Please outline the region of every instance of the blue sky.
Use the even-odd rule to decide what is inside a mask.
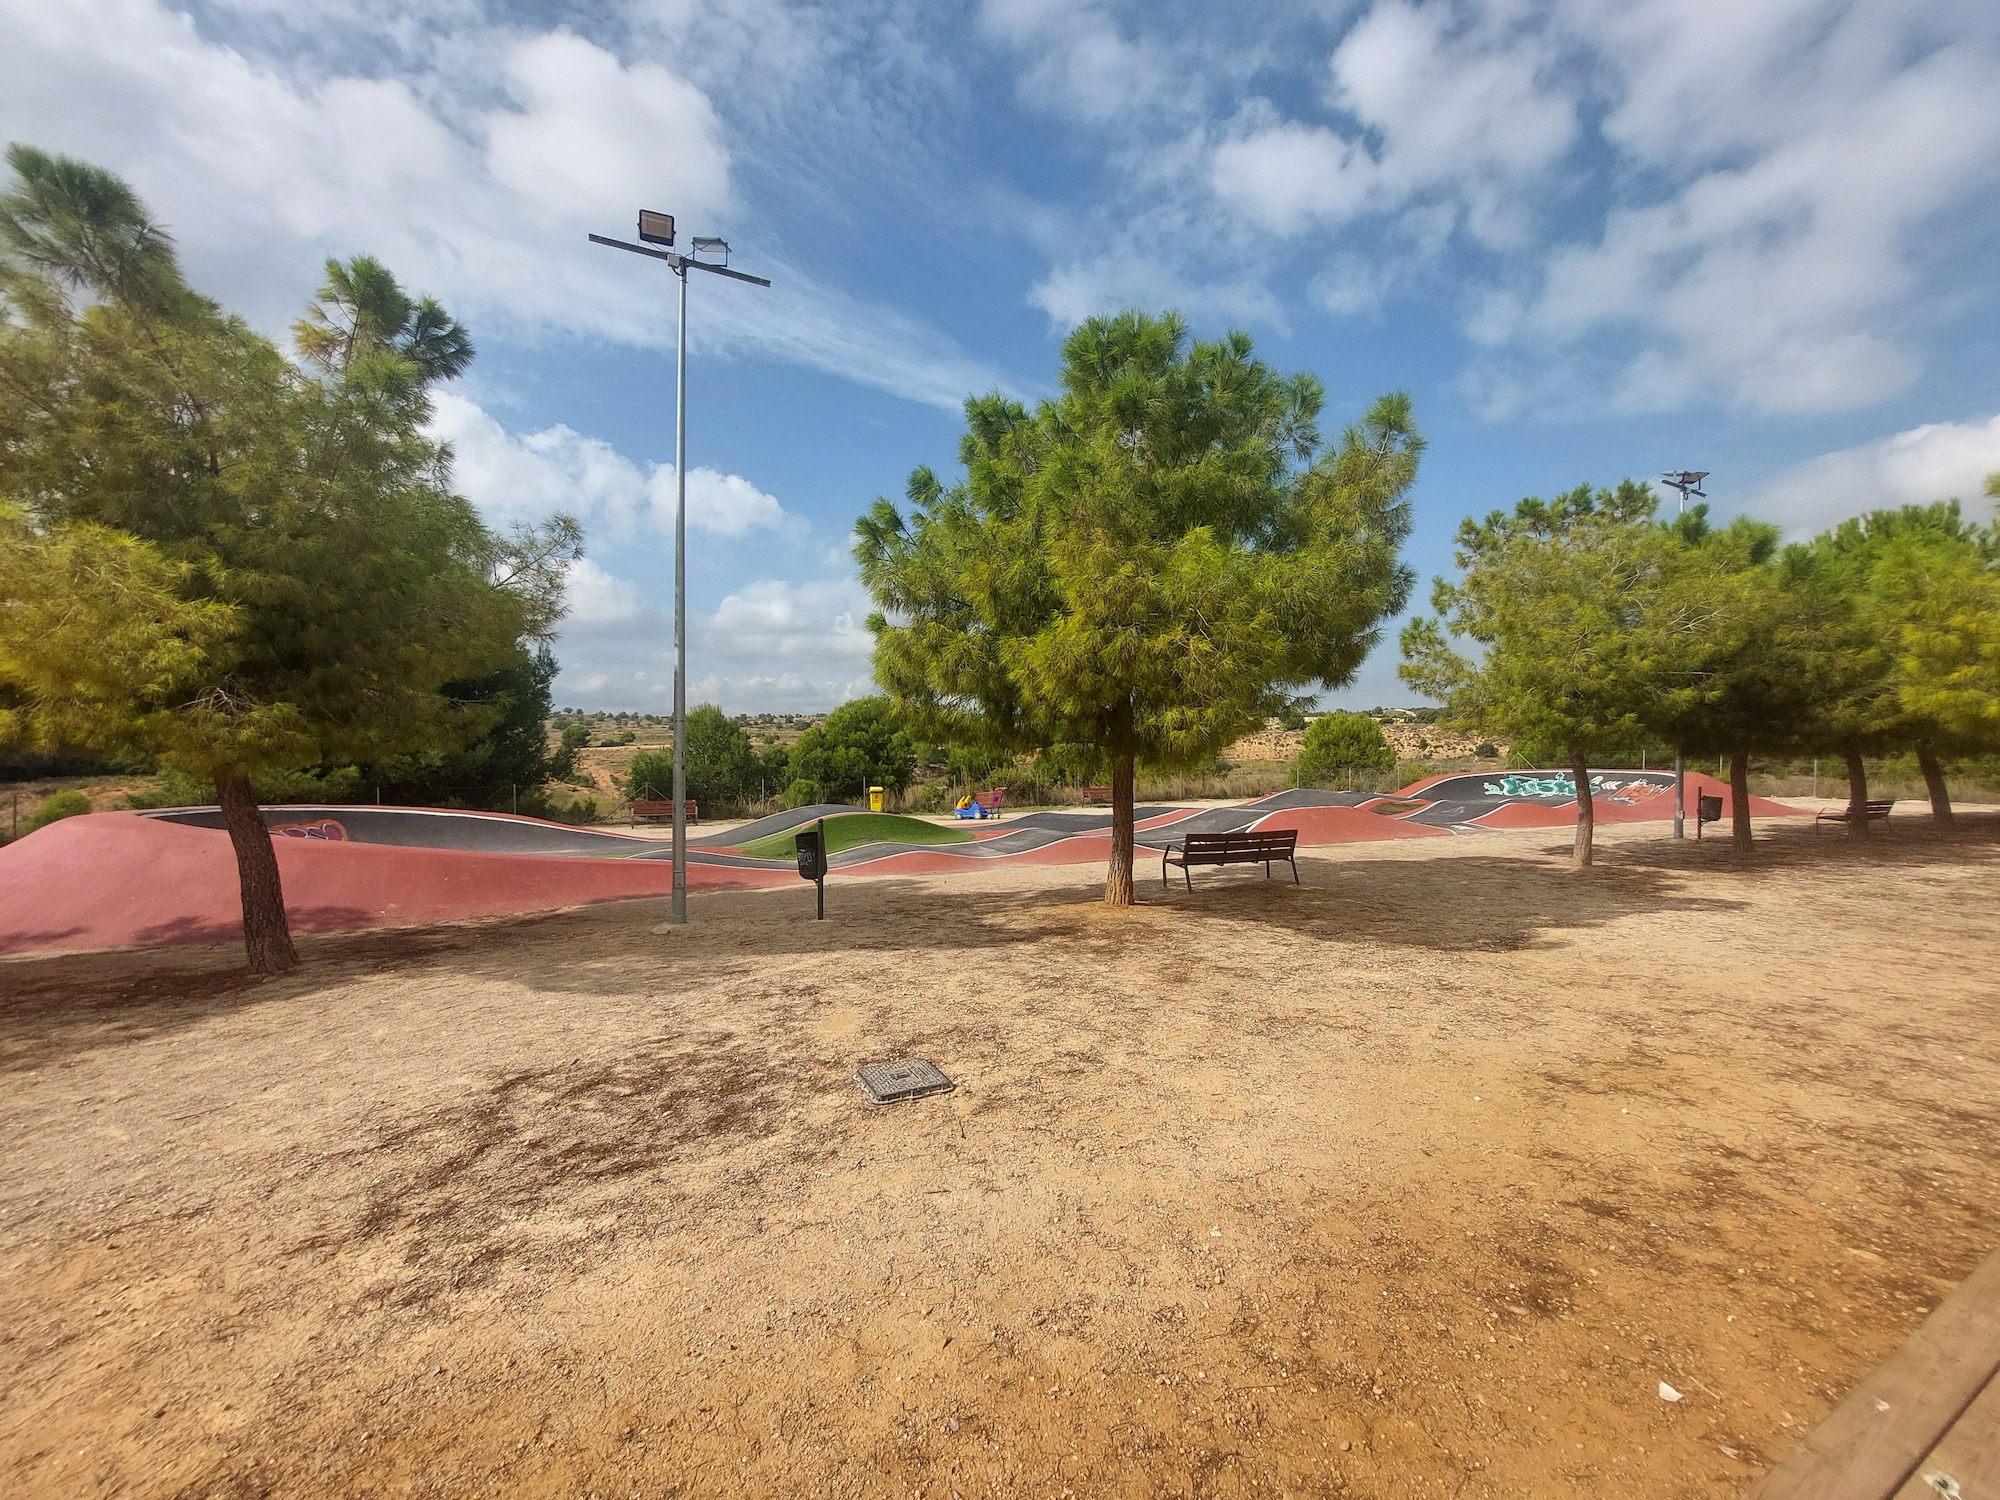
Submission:
[[[331,255],[373,252],[472,326],[481,358],[439,401],[437,430],[456,445],[460,486],[497,521],[571,508],[590,531],[562,641],[559,703],[664,711],[671,688],[672,279],[661,266],[588,245],[588,231],[627,235],[640,205],[676,212],[684,233],[722,233],[770,291],[700,277],[690,292],[690,695],[735,709],[819,709],[869,689],[866,603],[845,552],[852,518],[919,464],[952,465],[962,396],[998,386],[1029,399],[1050,391],[1061,337],[1083,315],[1129,305],[1180,308],[1200,335],[1243,326],[1273,364],[1321,376],[1334,429],[1385,389],[1408,388],[1430,445],[1415,498],[1420,602],[1460,519],[1531,494],[1680,467],[1709,468],[1718,509],[1763,514],[1799,534],[1873,505],[1977,493],[2000,459],[2000,9],[1986,0],[1308,0],[1230,5],[1065,0],[788,4],[781,0],[643,0],[561,5],[450,0],[0,0],[0,136],[86,157],[127,174],[174,232],[196,283],[281,336]],[[1400,702],[1392,629],[1340,703]]]

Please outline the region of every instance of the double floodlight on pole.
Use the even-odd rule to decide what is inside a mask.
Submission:
[[[1687,499],[1690,494],[1705,499],[1707,494],[1700,487],[1700,482],[1709,476],[1709,471],[1673,471],[1662,475],[1663,482],[1680,493],[1679,512],[1684,513]]]
[[[770,281],[727,268],[728,242],[714,237],[696,237],[692,249],[700,255],[721,254],[723,265],[674,252],[675,226],[673,215],[642,209],[638,221],[638,244],[590,233],[591,242],[666,261],[679,281],[677,332],[676,429],[675,445],[677,496],[675,531],[675,668],[673,702],[673,786],[672,925],[686,923],[686,841],[685,698],[687,667],[685,619],[686,550],[685,545],[686,489],[685,401],[686,367],[687,272],[691,267],[766,288]]]
[[[1701,481],[1709,477],[1710,471],[1683,471],[1668,471],[1662,477],[1664,483],[1678,491],[1680,496],[1678,513],[1684,515],[1687,500],[1690,495],[1706,499],[1706,492],[1700,488]],[[1684,756],[1677,745],[1674,762],[1675,783],[1674,834],[1675,839],[1684,839]]]

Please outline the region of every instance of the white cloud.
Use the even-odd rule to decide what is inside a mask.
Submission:
[[[857,580],[849,578],[802,582],[764,578],[730,594],[713,611],[692,613],[689,623],[689,703],[712,701],[731,711],[750,709],[800,711],[824,709],[874,690],[870,660],[874,640],[864,625],[871,603]],[[560,703],[577,706],[643,706],[664,713],[671,703],[673,669],[671,617],[665,611],[645,610],[608,619],[572,618],[564,627],[558,650],[565,667],[555,689]]]
[[[1034,299],[1059,320],[1107,305],[1118,289],[1199,288],[1219,262],[1233,266],[1228,316],[1279,320],[1264,285],[1308,257],[1307,295],[1336,315],[1372,314],[1394,296],[1444,298],[1476,345],[1462,384],[1486,411],[1647,411],[1721,405],[1759,413],[1820,413],[1866,406],[1918,380],[1936,323],[1991,285],[1939,270],[1991,215],[2000,175],[2000,9],[1959,0],[1373,0],[1318,11],[1319,41],[1298,14],[1271,17],[1300,41],[1287,55],[1265,39],[1223,46],[1162,11],[1049,1],[992,0],[982,18],[1023,57],[1022,90],[1069,98],[1065,113],[1100,139],[1109,192],[1076,221]],[[1050,81],[1064,40],[1110,26],[1130,58],[1165,57],[1176,108],[1130,108],[1102,121]],[[1286,107],[1253,64],[1292,87]]]
[[[1449,7],[1382,0],[1346,34],[1328,62],[1328,103],[1357,121],[1353,132],[1270,119],[1268,106],[1248,109],[1235,135],[1215,147],[1210,183],[1218,196],[1276,234],[1296,234],[1315,222],[1341,223],[1362,214],[1395,214],[1433,194],[1445,194],[1474,236],[1491,244],[1519,244],[1532,225],[1523,203],[1571,149],[1579,135],[1574,88],[1553,78],[1556,50],[1545,37],[1515,29],[1503,12],[1458,28]]]
[[[569,31],[524,32],[454,11],[386,25],[385,36],[422,61],[363,78],[305,53],[280,65],[217,42],[161,0],[0,0],[0,134],[106,164],[127,177],[175,232],[193,280],[269,331],[286,327],[315,283],[323,256],[377,253],[409,284],[439,295],[475,328],[526,341],[556,334],[662,349],[674,341],[674,317],[665,270],[588,244],[585,231],[621,233],[639,202],[672,204],[692,230],[728,229],[739,215],[724,124],[709,97],[685,76],[647,58],[628,61]],[[778,284],[771,290],[705,288],[695,297],[689,338],[695,348],[759,352],[944,408],[995,382],[994,373],[909,316],[863,304],[778,261],[758,266]]]
[[[1094,123],[1107,124],[1129,119],[1134,113],[1186,102],[1186,77],[1163,46],[1126,36],[1104,8],[1084,0],[984,0],[980,7],[981,29],[1025,56],[1027,63],[1018,87],[1024,100]]]
[[[503,520],[533,519],[562,509],[580,517],[591,531],[601,528],[620,540],[648,529],[671,536],[676,502],[674,466],[666,463],[641,467],[605,442],[561,424],[517,437],[509,433],[475,401],[446,390],[434,396],[433,435],[453,445],[457,488],[483,510]],[[803,534],[806,525],[746,478],[699,465],[688,473],[687,506],[689,529],[724,538],[740,538],[758,529]]]
[[[567,568],[565,598],[568,608],[566,619],[577,624],[606,624],[636,619],[643,612],[643,602],[637,585],[609,573],[586,556]]]
[[[1869,510],[1954,498],[1965,501],[1968,515],[1985,519],[1991,507],[1983,495],[1986,476],[2000,471],[2000,414],[1984,422],[1928,424],[1855,447],[1817,457],[1784,472],[1761,487],[1745,507],[1748,512],[1781,525],[1790,534],[1807,535]]]
[[[1883,54],[1873,75],[1857,80],[1850,62],[1831,43],[1818,54],[1765,59],[1770,75],[1803,68],[1828,94],[1792,113],[1788,133],[1768,143],[1769,112],[1791,101],[1762,93],[1755,110],[1739,107],[1726,163],[1706,165],[1701,142],[1722,132],[1712,121],[1694,135],[1680,164],[1692,177],[1660,201],[1614,208],[1597,240],[1561,247],[1548,256],[1526,295],[1495,297],[1473,326],[1478,337],[1563,352],[1596,334],[1622,334],[1640,341],[1612,390],[1612,405],[1633,411],[1680,407],[1713,392],[1749,410],[1794,413],[1837,411],[1867,404],[1905,387],[1920,366],[1900,312],[1915,286],[1919,228],[1994,175],[2000,139],[2000,99],[1989,86],[1994,60],[1970,46],[1944,47],[1912,65]],[[1669,151],[1670,142],[1644,137],[1648,157]]]
[[[776,580],[762,580],[726,597],[704,624],[703,642],[712,650],[736,659],[776,665],[840,664],[850,668],[867,663],[874,641],[864,622],[873,605],[857,580],[849,578],[834,581],[797,584]]]
[[[1190,283],[1176,269],[1136,250],[1112,251],[1086,263],[1073,263],[1055,268],[1031,289],[1030,302],[1044,310],[1058,327],[1070,327],[1092,316],[1137,306],[1155,309],[1173,308],[1190,315],[1203,314],[1238,320],[1281,321],[1279,304],[1269,291],[1254,282],[1225,280]]]
[[[520,109],[491,112],[486,118],[488,159],[494,180],[553,222],[620,222],[631,214],[633,204],[663,190],[662,175],[671,176],[672,202],[694,204],[706,217],[725,213],[730,201],[729,165],[719,120],[707,97],[690,83],[649,62],[625,66],[613,55],[568,32],[559,31],[518,43],[507,55],[504,74]]]

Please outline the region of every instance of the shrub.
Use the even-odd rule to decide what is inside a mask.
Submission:
[[[1301,786],[1312,786],[1361,772],[1389,771],[1397,762],[1377,723],[1364,714],[1337,711],[1314,720],[1306,732],[1294,770],[1294,781]]]
[[[809,779],[798,779],[789,786],[781,800],[786,808],[795,808],[813,805],[823,801],[821,785],[816,781]]]
[[[579,751],[588,745],[590,732],[588,727],[581,723],[568,723],[561,729],[557,748],[548,759],[548,775],[551,780],[574,783],[578,774],[577,760]]]
[[[88,796],[80,790],[65,790],[54,794],[43,802],[23,824],[23,833],[31,832],[65,818],[91,812],[92,808]]]
[[[908,784],[916,765],[915,747],[904,732],[896,728],[888,699],[877,696],[854,700],[833,711],[821,726],[808,730],[791,750],[790,767],[796,779],[810,780],[832,796],[860,799],[871,784],[896,792]]]
[[[579,798],[571,800],[566,806],[554,810],[555,820],[574,825],[588,825],[597,822],[599,817],[599,808],[595,798]]]
[[[687,796],[704,809],[716,809],[745,800],[757,791],[760,764],[744,729],[713,705],[703,704],[687,712],[685,770]],[[641,751],[635,755],[623,788],[630,799],[671,799],[672,795],[672,750],[668,749]]]
[[[171,769],[163,773],[158,789],[129,793],[119,805],[124,809],[153,809],[213,805],[216,801],[216,792],[212,783],[189,776],[183,772]]]
[[[1474,756],[1482,758],[1489,758],[1497,756],[1498,752],[1496,746],[1490,742],[1482,742],[1474,748]]]

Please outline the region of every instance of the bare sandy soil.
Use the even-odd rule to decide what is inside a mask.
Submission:
[[[1779,828],[1751,864],[1643,826],[1611,830],[1597,871],[1570,875],[1548,832],[1352,846],[1303,860],[1304,888],[1223,871],[1120,915],[1096,904],[1098,871],[1070,868],[831,883],[828,922],[812,923],[810,889],[698,897],[690,929],[657,935],[661,901],[507,923],[309,940],[300,974],[255,984],[219,949],[0,963],[0,1491],[12,1496],[502,1495],[1727,1496],[1782,1454],[2000,1238],[1994,911],[2000,818],[1943,838],[1909,817],[1865,847]],[[927,1055],[961,1083],[951,1096],[870,1110],[850,1079],[859,1062]]]

